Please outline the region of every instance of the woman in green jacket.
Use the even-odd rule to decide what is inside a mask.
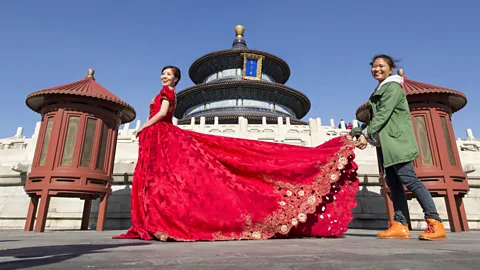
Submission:
[[[392,75],[396,66],[394,61],[389,55],[376,55],[371,62],[371,74],[379,83],[373,94],[370,96],[369,103],[371,109],[368,124],[352,130],[352,135],[358,137],[356,146],[360,149],[365,149],[369,143],[381,148],[386,181],[391,191],[394,208],[394,221],[386,231],[377,233],[378,238],[398,238],[403,239],[411,237],[407,224],[406,215],[408,208],[407,199],[403,185],[415,195],[423,210],[428,227],[418,238],[422,240],[446,240],[446,232],[436,209],[434,202],[430,193],[423,183],[418,179],[414,170],[413,162],[419,155],[418,148],[406,95],[401,86],[403,78],[397,75]]]

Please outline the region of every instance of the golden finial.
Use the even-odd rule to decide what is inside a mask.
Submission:
[[[402,77],[404,76],[404,69],[400,68],[399,70],[398,68],[397,74]]]
[[[92,77],[93,78],[94,77],[94,73],[95,73],[94,69],[90,69],[92,68],[88,69],[88,73],[87,77]]]
[[[240,25],[237,25],[235,28],[236,36],[238,39],[243,38],[244,32],[244,26]]]

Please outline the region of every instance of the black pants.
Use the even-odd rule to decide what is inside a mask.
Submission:
[[[424,212],[425,219],[431,218],[442,222],[438,214],[432,197],[430,193],[423,183],[418,178],[414,170],[413,162],[405,162],[407,163],[402,163],[391,166],[385,169],[386,181],[391,191],[394,210],[394,220],[407,226],[406,214],[408,209],[407,198],[403,185],[405,185],[409,191],[413,193],[419,202]]]

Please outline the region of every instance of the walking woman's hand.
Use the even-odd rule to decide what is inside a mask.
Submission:
[[[368,147],[368,142],[366,138],[362,135],[357,139],[356,146],[356,147],[362,150],[366,149],[367,145]]]

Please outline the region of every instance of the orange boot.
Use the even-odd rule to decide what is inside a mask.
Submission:
[[[422,240],[428,240],[432,241],[439,240],[447,240],[446,233],[446,232],[442,223],[434,219],[426,219],[427,224],[427,228],[424,232],[419,235],[419,239]]]
[[[410,239],[411,237],[408,227],[408,226],[395,221],[393,221],[393,222],[389,228],[389,229],[383,232],[378,232],[377,235],[378,238],[389,239]]]

